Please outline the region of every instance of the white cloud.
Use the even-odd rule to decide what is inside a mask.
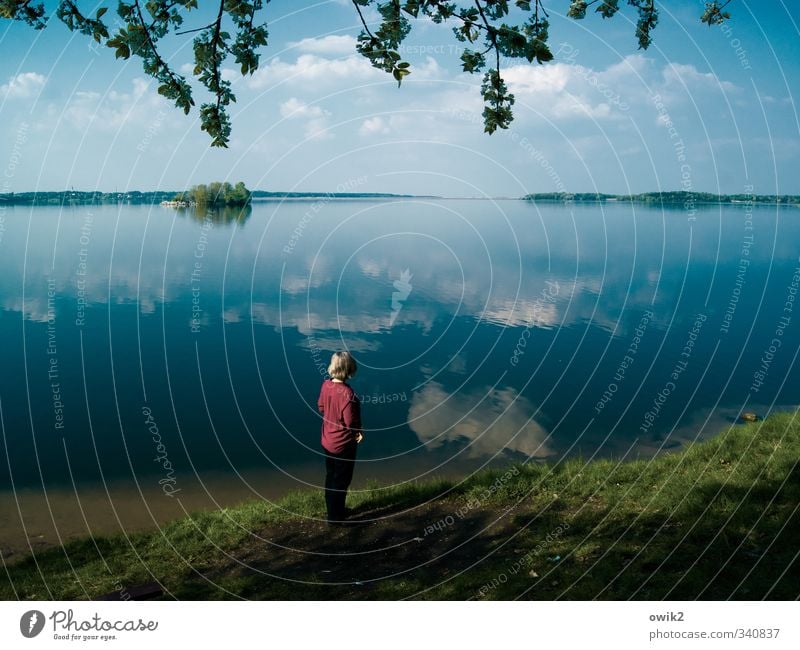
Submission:
[[[438,61],[429,55],[424,63],[420,64],[413,64],[411,68],[411,76],[407,77],[405,83],[412,82],[416,80],[431,79],[440,79],[446,76],[445,71],[439,66]]]
[[[523,65],[513,65],[503,72],[503,76],[513,93],[536,94],[542,93],[551,94],[563,92],[573,75],[574,66],[562,63],[557,63],[545,66]]]
[[[238,323],[243,321],[243,315],[238,308],[229,308],[224,311],[223,315],[223,319],[225,323]]]
[[[134,78],[130,92],[110,91],[104,98],[100,93],[92,91],[77,91],[65,107],[57,106],[50,110],[63,111],[65,119],[77,128],[84,129],[90,126],[103,130],[116,131],[128,124],[145,125],[155,125],[160,129],[165,120],[174,114],[174,108],[152,89],[148,81],[141,78]]]
[[[553,119],[565,119],[579,117],[588,117],[592,119],[618,118],[622,111],[613,111],[610,103],[616,99],[619,104],[623,103],[622,93],[626,91],[630,82],[618,79],[618,70],[609,76],[608,71],[596,71],[576,64],[556,63],[542,66],[524,64],[511,67],[503,73],[510,90],[518,99],[529,104],[539,113]]]
[[[291,119],[298,118],[311,118],[324,116],[327,112],[318,106],[311,106],[296,98],[292,97],[281,105],[280,110],[280,114],[285,118]]]
[[[227,81],[237,82],[242,76],[239,69],[228,67],[222,67],[222,78]]]
[[[508,298],[499,298],[488,304],[482,315],[483,319],[504,326],[526,326],[534,323],[536,328],[548,329],[558,327],[563,317],[555,303],[545,302],[540,299]]]
[[[417,112],[411,113],[399,113],[386,116],[375,116],[364,119],[359,128],[359,135],[367,137],[378,135],[413,133],[417,134],[421,139],[444,141],[452,141],[443,131],[441,121],[434,115]],[[437,106],[431,105],[430,110],[435,110]]]
[[[323,138],[332,137],[332,135],[328,130],[328,119],[332,113],[318,106],[307,104],[299,99],[292,97],[280,106],[280,112],[281,116],[287,119],[300,119],[305,120],[305,134],[307,138],[314,138],[318,139]]]
[[[390,129],[386,121],[381,117],[378,116],[366,119],[362,123],[358,133],[363,136],[368,136],[382,134],[389,134]]]
[[[306,87],[340,89],[346,84],[355,85],[370,81],[380,81],[396,84],[391,75],[372,66],[366,58],[359,54],[354,53],[348,57],[332,58],[309,52],[301,54],[294,62],[283,61],[280,57],[276,57],[244,81],[250,89],[259,90],[282,84],[302,84]],[[427,57],[425,62],[411,67],[411,74],[404,83],[433,79],[441,79],[445,73],[433,57]]]
[[[499,454],[503,450],[520,453],[533,457],[549,456],[552,452],[547,445],[548,433],[532,418],[537,409],[530,401],[519,395],[512,388],[492,389],[490,385],[473,391],[450,393],[440,384],[430,381],[423,389],[415,393],[410,406],[408,418],[409,425],[421,442],[433,449],[449,442],[469,443],[468,456],[474,458]]]
[[[24,98],[32,97],[40,91],[44,85],[46,77],[40,74],[33,72],[25,72],[11,77],[7,83],[0,86],[0,97],[5,99]]]
[[[278,56],[262,67],[246,80],[250,88],[258,90],[282,83],[313,83],[317,88],[321,83],[340,87],[343,81],[352,82],[386,78],[386,74],[373,67],[364,57],[357,55],[340,59],[331,59],[311,54],[302,54],[292,63],[282,61]]]
[[[709,72],[701,72],[692,64],[668,64],[658,68],[654,61],[637,53],[605,68],[594,69],[572,62],[562,62],[541,66],[522,64],[510,67],[503,73],[510,90],[522,102],[528,103],[540,114],[555,120],[586,117],[596,120],[619,119],[634,106],[652,108],[652,95],[658,93],[666,101],[677,102],[691,94],[713,89],[731,92],[737,90],[737,86]]]
[[[385,261],[378,259],[365,258],[357,260],[359,268],[365,276],[375,279],[381,277],[386,269],[386,265]]]
[[[350,35],[327,35],[327,36],[316,38],[311,37],[290,43],[290,47],[294,47],[302,51],[315,54],[334,55],[352,55],[356,50],[356,38]]]
[[[21,297],[9,297],[4,299],[3,306],[4,311],[21,313],[23,318],[29,320],[36,322],[43,323],[47,322],[51,315],[54,316],[55,312],[51,313],[48,308],[47,301],[41,298],[34,298],[28,297],[25,301]]]
[[[299,346],[311,350],[315,347],[322,350],[333,352],[343,349],[346,349],[352,352],[361,352],[376,351],[382,348],[379,341],[356,336],[338,337],[319,337],[313,334],[302,341]]]
[[[686,64],[673,64],[664,65],[663,76],[664,82],[668,85],[674,84],[683,87],[684,85],[690,89],[711,88],[717,88],[725,92],[731,92],[737,90],[737,86],[731,82],[720,79],[716,74],[710,72],[704,73],[699,71],[694,65]]]

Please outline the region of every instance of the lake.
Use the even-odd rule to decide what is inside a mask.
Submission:
[[[800,344],[800,314],[793,310],[800,277],[800,210],[789,207],[739,205],[665,209],[632,204],[536,204],[512,200],[418,200],[304,200],[255,202],[251,210],[208,213],[147,206],[6,207],[0,211],[0,416],[6,460],[0,464],[1,548],[6,555],[77,534],[144,526],[202,507],[220,507],[250,498],[274,498],[293,488],[320,487],[324,472],[316,400],[331,351],[349,348],[360,365],[352,384],[361,399],[366,441],[360,446],[355,488],[373,478],[385,484],[436,475],[463,476],[483,466],[570,456],[627,458],[648,457],[721,432],[745,410],[765,415],[799,404],[800,374],[795,365]]]

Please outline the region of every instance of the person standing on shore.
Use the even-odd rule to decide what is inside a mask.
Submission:
[[[327,371],[330,378],[326,378],[323,382],[318,400],[318,408],[323,417],[321,442],[326,458],[325,498],[328,525],[341,525],[346,517],[345,501],[348,489],[352,479],[356,455],[357,446],[363,439],[359,398],[347,381],[354,376],[357,370],[356,361],[348,351],[338,351],[333,354]]]

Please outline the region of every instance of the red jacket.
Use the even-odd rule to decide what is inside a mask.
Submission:
[[[321,443],[324,448],[330,452],[336,454],[340,453],[350,444],[356,442],[356,433],[361,430],[360,402],[352,387],[345,383],[334,382],[329,379],[324,379],[318,401],[318,408],[323,417]]]

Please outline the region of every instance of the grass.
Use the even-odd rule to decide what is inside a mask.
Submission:
[[[325,506],[320,492],[294,492],[276,504],[252,502],[220,511],[195,513],[150,532],[82,539],[40,552],[5,567],[0,580],[0,599],[86,599],[156,580],[164,586],[165,598],[192,599],[514,599],[796,599],[800,594],[800,469],[800,418],[797,413],[780,413],[760,422],[732,426],[714,438],[650,460],[625,461],[572,459],[554,464],[521,464],[479,473],[462,482],[435,480],[389,487],[374,485],[347,498],[359,526],[330,530],[321,522]]]

